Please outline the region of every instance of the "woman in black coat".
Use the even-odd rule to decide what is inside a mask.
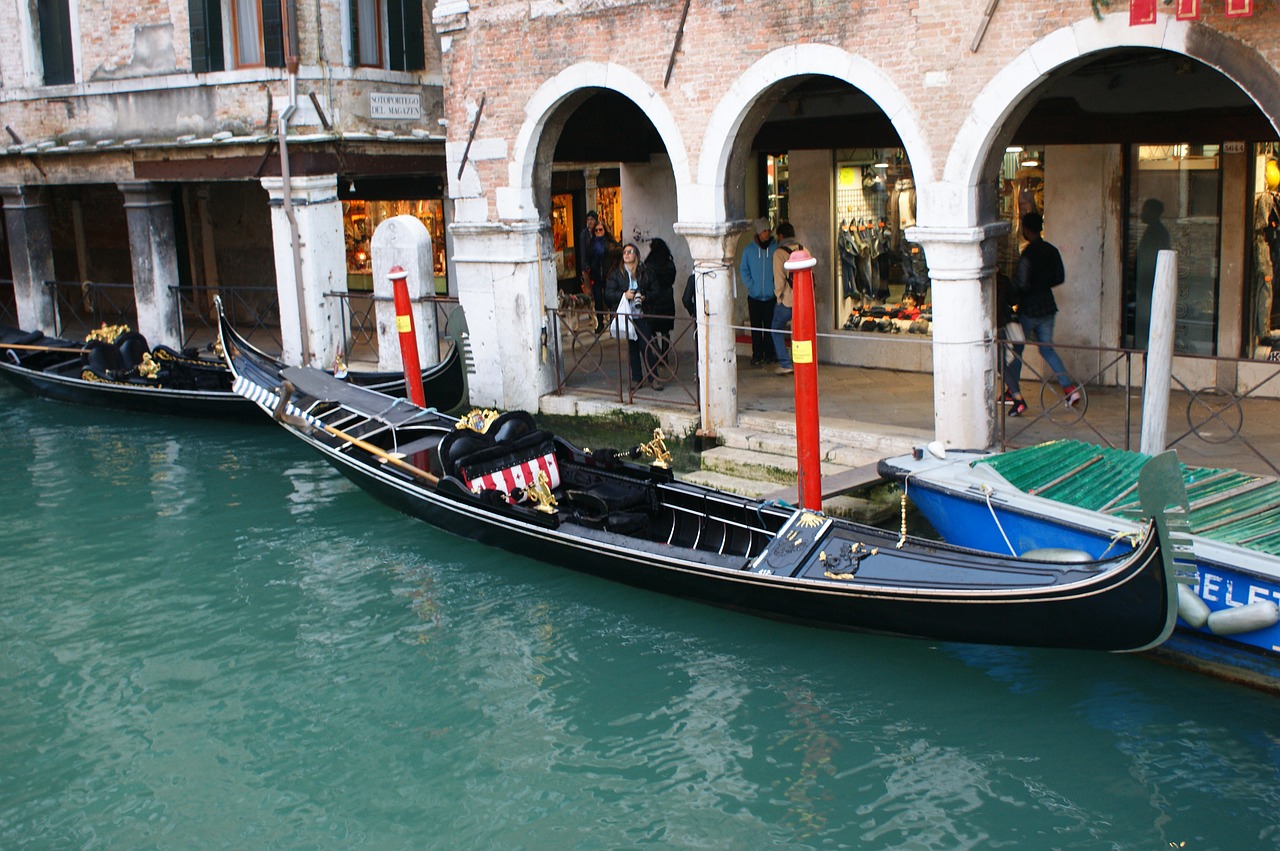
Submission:
[[[670,336],[674,327],[676,304],[673,290],[677,274],[673,256],[665,241],[659,238],[650,240],[650,248],[645,263],[648,273],[646,285],[648,291],[642,291],[647,324],[654,339],[655,361],[665,361],[666,352],[670,344]]]
[[[615,309],[624,297],[630,302],[633,312],[630,327],[634,330],[636,339],[628,339],[632,384],[640,388],[647,382],[656,390],[662,390],[662,385],[654,373],[655,359],[648,356],[649,341],[652,333],[647,319],[642,314],[650,309],[644,294],[652,289],[651,275],[645,264],[640,261],[638,248],[631,242],[623,247],[621,260],[608,276],[605,292],[608,303]]]

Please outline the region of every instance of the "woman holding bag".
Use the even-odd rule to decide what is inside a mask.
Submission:
[[[662,384],[653,375],[653,365],[644,363],[646,351],[651,333],[642,315],[643,301],[640,291],[649,289],[648,270],[640,260],[639,250],[634,244],[628,243],[623,247],[621,260],[608,276],[605,292],[607,303],[618,305],[616,313],[623,314],[629,310],[630,318],[620,317],[622,326],[631,325],[627,333],[632,384],[639,389],[649,380],[654,390],[662,390]]]

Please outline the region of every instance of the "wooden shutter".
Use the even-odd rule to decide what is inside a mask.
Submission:
[[[192,57],[192,72],[197,73],[225,70],[221,8],[220,0],[189,0],[190,34]]]
[[[74,71],[71,38],[69,0],[45,0],[37,4],[40,33],[40,42],[43,65],[43,81],[46,86],[74,83]]]
[[[264,59],[264,64],[269,67],[285,67],[282,9],[280,0],[262,0],[262,12]]]
[[[390,48],[389,64],[392,70],[413,71],[425,69],[424,20],[422,0],[388,0],[388,32]]]

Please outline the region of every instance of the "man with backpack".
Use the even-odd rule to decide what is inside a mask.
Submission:
[[[776,301],[771,328],[774,334],[774,342],[778,365],[774,371],[777,375],[789,375],[794,373],[794,369],[790,346],[787,336],[787,330],[792,318],[792,274],[783,267],[793,251],[802,247],[795,237],[794,227],[788,222],[783,221],[777,227],[778,246],[773,255],[773,277]]]

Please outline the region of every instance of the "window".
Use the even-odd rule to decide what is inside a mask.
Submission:
[[[43,85],[57,85],[73,83],[74,77],[69,0],[46,0],[38,4],[38,14],[41,55],[43,63]]]
[[[232,67],[284,67],[284,48],[281,4],[276,0],[188,0],[192,62],[192,72],[197,73],[226,70],[228,58]],[[226,32],[231,34],[230,56],[226,51]]]
[[[350,64],[357,67],[376,67],[402,71],[414,71],[425,69],[424,26],[422,0],[349,0],[351,43]]]
[[[1168,145],[1131,145],[1128,165],[1129,199],[1126,246],[1124,340],[1127,347],[1142,349],[1147,347],[1156,260],[1159,250],[1178,250],[1178,273],[1174,336],[1175,353],[1217,355],[1218,283],[1220,224],[1221,172],[1217,145]]]
[[[222,17],[219,0],[189,0],[189,11],[191,32],[192,72],[199,73],[225,70]]]

